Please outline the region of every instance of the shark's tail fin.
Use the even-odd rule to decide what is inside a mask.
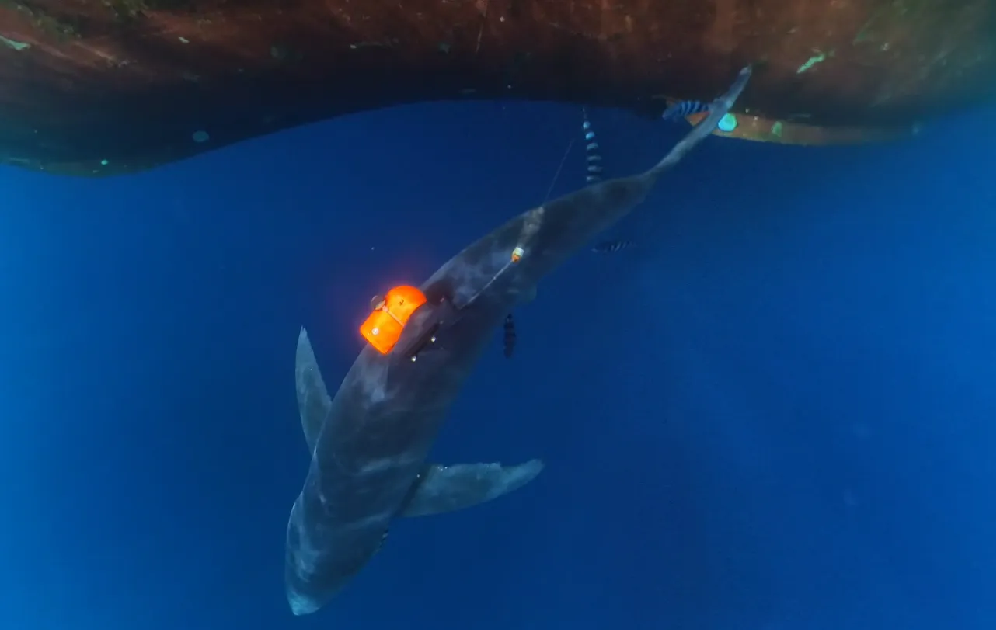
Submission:
[[[747,66],[740,71],[735,81],[725,94],[713,101],[708,107],[709,114],[697,125],[656,165],[646,173],[649,179],[654,180],[666,170],[681,160],[687,152],[699,143],[715,129],[721,120],[729,111],[746,86],[752,71],[751,66]]]

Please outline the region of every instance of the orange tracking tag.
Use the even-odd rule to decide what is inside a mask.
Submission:
[[[359,329],[363,338],[382,354],[388,354],[397,342],[407,321],[415,310],[427,302],[427,297],[415,286],[398,286],[388,291],[385,297],[375,308]]]

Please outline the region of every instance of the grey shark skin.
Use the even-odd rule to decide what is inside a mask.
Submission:
[[[444,467],[425,463],[446,414],[474,366],[511,309],[534,296],[538,281],[643,200],[661,175],[713,130],[740,94],[751,74],[746,67],[728,92],[714,102],[707,118],[692,130],[658,164],[640,175],[600,182],[521,214],[471,245],[443,265],[421,287],[429,301],[413,314],[394,349],[384,356],[371,346],[364,347],[333,398],[329,398],[305,329],[298,338],[295,375],[302,426],[312,458],[304,485],[292,507],[287,528],[285,578],[288,601],[295,615],[314,613],[329,601],[381,548],[393,520],[400,516],[430,515],[469,507],[513,491],[532,480],[543,468],[538,459],[511,468],[495,464],[472,464]],[[512,251],[523,253],[516,263],[512,259]]]

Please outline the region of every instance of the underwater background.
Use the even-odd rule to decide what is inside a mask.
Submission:
[[[425,629],[524,630],[559,628],[658,630],[991,629],[996,621],[996,283],[996,148],[992,110],[935,121],[907,142],[839,148],[800,148],[709,138],[664,179],[647,202],[605,236],[635,243],[610,255],[584,252],[541,285],[536,300],[516,311],[518,346],[511,361],[502,357],[499,335],[454,407],[434,450],[440,463],[545,459],[546,469],[535,482],[502,499],[461,512],[397,522],[382,553],[329,606],[311,617],[292,617],[283,590],[284,527],[309,463],[294,398],[292,360],[299,326],[308,326],[329,388],[336,387],[362,345],[357,330],[373,295],[399,283],[419,283],[452,254],[513,215],[542,202],[567,146],[575,141],[553,190],[559,196],[584,182],[580,108],[546,103],[452,103],[408,106],[350,116],[269,136],[134,176],[89,181],[0,169],[0,511],[0,627],[21,630]],[[687,128],[597,108],[588,112],[601,142],[606,175],[623,175],[652,165]]]

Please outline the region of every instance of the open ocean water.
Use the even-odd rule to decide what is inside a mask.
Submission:
[[[539,479],[504,498],[462,512],[397,522],[383,550],[331,604],[311,617],[291,616],[283,587],[284,528],[309,463],[295,403],[293,357],[299,326],[308,327],[328,386],[335,388],[362,346],[357,330],[373,295],[399,283],[418,283],[466,244],[543,199],[569,142],[576,141],[553,188],[556,196],[584,185],[580,108],[522,103],[451,103],[378,110],[283,132],[137,175],[90,181],[0,169],[0,627],[12,630],[934,630],[991,630],[996,620],[996,321],[996,111],[983,109],[932,123],[910,141],[843,148],[798,148],[710,138],[665,178],[643,207],[605,236],[635,245],[603,256],[585,251],[541,285],[536,299],[516,312],[518,345],[510,361],[502,356],[499,334],[452,410],[433,453],[441,463],[545,459]],[[653,165],[687,127],[592,109],[608,177]]]

